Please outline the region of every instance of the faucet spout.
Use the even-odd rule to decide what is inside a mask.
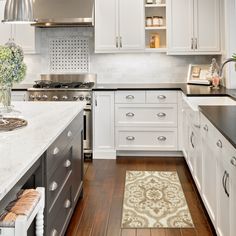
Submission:
[[[235,62],[236,64],[236,58],[229,58],[225,60],[222,64],[219,70],[219,76],[222,77],[223,71],[223,69],[227,63],[228,64],[230,62]]]

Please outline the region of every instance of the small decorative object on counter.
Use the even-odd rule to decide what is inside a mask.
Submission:
[[[154,4],[154,0],[146,0],[146,3],[149,4]]]
[[[24,79],[26,72],[26,65],[23,61],[24,57],[23,50],[13,42],[10,42],[3,46],[0,46],[0,89],[1,87],[0,96],[0,101],[3,105],[5,109],[6,112],[10,112],[12,110],[11,101],[11,90],[14,83],[18,83]]]
[[[153,18],[151,17],[146,17],[146,25],[147,27],[151,27],[153,24]]]
[[[150,48],[160,48],[160,37],[158,33],[154,33],[150,35]]]
[[[220,84],[220,80],[221,80],[219,75],[217,74],[219,73],[214,73],[212,77],[212,89],[219,89]]]

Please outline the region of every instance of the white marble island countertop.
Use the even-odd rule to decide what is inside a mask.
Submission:
[[[13,104],[15,109],[21,111],[21,116],[28,121],[28,125],[26,127],[16,130],[8,132],[0,132],[0,201],[2,199],[41,156],[71,122],[83,109],[85,104],[76,102],[17,102]]]

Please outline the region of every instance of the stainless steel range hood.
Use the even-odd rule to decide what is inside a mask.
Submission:
[[[34,18],[36,21],[36,23],[31,25],[41,27],[51,27],[74,26],[94,26],[94,0],[34,0],[33,6],[34,12]]]

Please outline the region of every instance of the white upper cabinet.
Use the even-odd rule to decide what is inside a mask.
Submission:
[[[7,24],[0,22],[0,45],[4,45],[6,43],[10,40],[13,40],[14,42],[22,47],[24,51],[24,53],[34,53],[35,51],[35,29],[34,27],[29,25],[30,24]],[[4,17],[4,10],[6,1],[4,0],[0,0],[0,21],[2,21]]]
[[[96,0],[95,3],[95,52],[112,52],[133,51],[137,51],[144,50],[144,9],[143,0]]]
[[[220,0],[207,0],[209,1],[201,0],[168,0],[167,8],[168,16],[168,54],[221,54],[220,28]]]

